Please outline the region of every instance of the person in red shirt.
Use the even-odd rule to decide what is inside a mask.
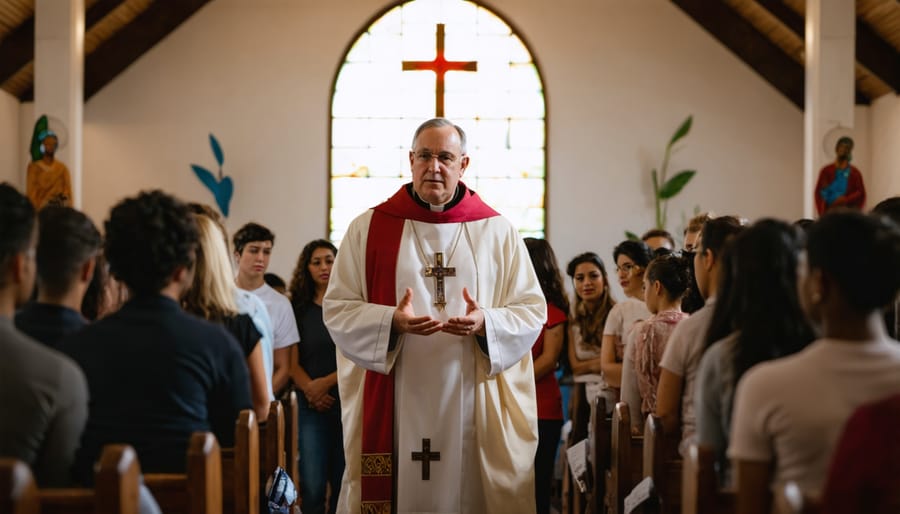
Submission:
[[[850,164],[854,142],[850,137],[842,137],[837,142],[835,151],[836,155],[835,162],[822,168],[815,188],[815,200],[818,216],[822,215],[831,208],[844,207],[862,209],[865,203],[866,195],[865,189],[860,171]]]
[[[562,349],[566,332],[569,303],[565,292],[561,275],[554,252],[546,240],[533,238],[525,238],[525,243],[547,303],[547,320],[537,340],[532,348],[536,386],[539,443],[535,458],[535,490],[537,514],[548,514],[550,510],[550,494],[553,476],[553,466],[563,421],[561,393],[555,372]]]

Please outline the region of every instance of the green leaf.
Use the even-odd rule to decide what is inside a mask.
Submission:
[[[625,230],[625,233],[626,239],[634,241],[639,241],[640,237],[636,234],[630,231]]]
[[[678,194],[687,184],[692,179],[696,172],[695,170],[682,170],[676,174],[663,185],[659,192],[660,198],[665,199],[671,198]]]
[[[668,146],[670,147],[676,143],[679,140],[688,134],[691,128],[692,124],[692,115],[687,117],[687,118],[677,130],[672,137],[670,141]]]

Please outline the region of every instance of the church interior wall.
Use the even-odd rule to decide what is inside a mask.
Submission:
[[[802,112],[672,4],[663,1],[579,0],[542,1],[493,0],[488,4],[522,33],[542,71],[548,110],[548,235],[562,263],[583,250],[597,251],[613,269],[611,251],[626,229],[638,232],[651,227],[653,216],[649,170],[660,163],[665,143],[687,114],[694,115],[694,128],[672,159],[670,170],[698,169],[696,179],[669,205],[670,230],[678,232],[695,207],[754,218],[769,215],[793,220],[802,214]],[[214,133],[225,155],[223,172],[236,183],[227,226],[231,232],[250,219],[268,225],[277,235],[271,268],[287,278],[304,242],[326,235],[330,90],[338,66],[354,35],[388,4],[366,0],[343,0],[340,4],[310,0],[216,0],[205,7],[117,77],[84,106],[83,209],[99,223],[118,200],[141,189],[161,187],[186,199],[213,203],[212,197],[189,169],[190,163],[216,169],[207,135]]]
[[[7,182],[18,185],[20,181],[20,152],[15,150],[20,147],[19,124],[19,102],[15,97],[4,91],[0,90],[0,150],[0,182]]]
[[[873,174],[867,187],[869,198],[868,202],[871,207],[881,200],[896,195],[900,195],[900,95],[892,94],[887,94],[875,100],[870,107],[870,127],[872,154],[871,162]]]

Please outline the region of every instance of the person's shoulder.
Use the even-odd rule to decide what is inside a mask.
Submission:
[[[547,303],[547,326],[552,327],[561,323],[565,322],[568,318],[567,314],[559,307],[552,303]]]
[[[21,332],[16,331],[11,334],[3,334],[3,349],[7,359],[27,365],[41,363],[37,366],[29,366],[28,373],[32,379],[52,382],[60,384],[60,389],[64,389],[67,385],[75,382],[83,383],[84,377],[82,370],[72,358],[63,352],[51,348]],[[17,354],[13,360],[12,353]]]

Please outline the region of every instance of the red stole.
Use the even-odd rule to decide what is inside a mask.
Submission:
[[[367,237],[366,256],[366,277],[368,301],[375,304],[396,306],[396,266],[404,224],[407,219],[430,223],[456,223],[479,220],[499,215],[487,205],[476,194],[462,185],[463,199],[447,211],[433,212],[415,202],[404,186],[388,200],[374,208]],[[394,379],[393,372],[387,375],[368,370],[365,377],[363,406],[361,488],[362,513],[388,514],[392,511],[394,491],[393,467]]]

